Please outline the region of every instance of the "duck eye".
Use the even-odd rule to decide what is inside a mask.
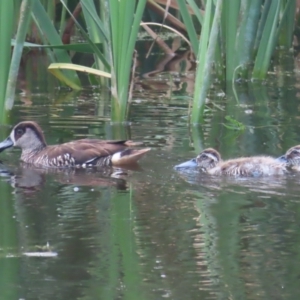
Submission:
[[[291,154],[296,155],[298,154],[298,151],[297,150],[293,150]]]
[[[24,129],[20,128],[19,127],[16,131],[16,133],[19,137],[20,136],[24,134]]]

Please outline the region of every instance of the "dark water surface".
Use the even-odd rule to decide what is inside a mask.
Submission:
[[[176,98],[156,87],[156,94],[145,90],[136,91],[132,108],[130,126],[112,126],[109,121],[109,105],[106,92],[90,89],[77,93],[57,90],[50,75],[31,74],[31,64],[23,71],[15,106],[9,120],[11,125],[23,120],[34,120],[40,123],[50,145],[85,137],[109,139],[116,138],[128,138],[144,142],[152,150],[141,162],[142,171],[129,171],[121,175],[110,173],[116,170],[102,172],[88,171],[55,171],[32,168],[19,164],[19,149],[1,153],[0,178],[0,282],[1,300],[26,299],[184,299],[300,299],[300,174],[264,179],[212,179],[194,173],[180,174],[173,171],[173,166],[192,157],[204,147],[216,147],[225,158],[247,155],[264,154],[279,156],[291,146],[300,143],[299,117],[300,103],[300,86],[297,74],[274,75],[266,85],[242,85],[238,89],[239,104],[229,95],[226,99],[217,87],[209,97],[204,125],[200,128],[190,128],[187,124],[188,101]],[[247,126],[244,132],[229,128],[225,116],[230,116]],[[1,140],[9,134],[10,128],[3,125],[0,129]]]

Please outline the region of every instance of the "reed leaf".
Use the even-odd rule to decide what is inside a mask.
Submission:
[[[204,12],[201,10],[200,10],[198,6],[194,0],[187,0],[187,2],[192,10],[193,10],[193,12],[197,18],[200,24],[203,25],[204,18],[203,16]]]
[[[210,82],[210,77],[211,67],[214,59],[215,53],[216,44],[219,31],[220,21],[222,9],[222,0],[217,0],[217,3],[213,20],[212,26],[210,32],[210,27],[212,11],[212,0],[208,0],[206,3],[206,7],[203,27],[199,46],[198,59],[199,63],[197,68],[195,88],[192,115],[191,120],[193,124],[202,123],[203,121],[203,114],[205,101]]]
[[[65,69],[78,71],[82,72],[99,76],[102,76],[107,78],[111,78],[111,74],[100,70],[94,69],[96,68],[91,68],[80,65],[75,64],[59,63],[52,63],[48,68],[49,72],[50,72],[57,77],[61,76],[60,75],[60,73],[57,73],[57,70],[61,69]]]
[[[182,39],[191,47],[191,44],[188,38],[184,37],[186,36],[182,34],[182,33],[175,29],[169,26],[158,23],[152,22],[141,22],[141,26],[146,25],[157,26],[159,27],[168,29],[170,31],[175,33],[176,34]],[[197,48],[198,46],[198,41],[197,43]]]
[[[280,0],[272,0],[266,21],[259,46],[257,56],[255,60],[255,63],[253,71],[253,78],[258,79],[265,79],[267,74],[268,69],[270,64],[272,54],[274,50],[275,46],[276,36],[277,38],[276,32],[280,7]]]
[[[112,103],[112,120],[117,122],[124,121],[128,117],[129,109],[128,101],[129,95],[129,88],[130,74],[135,44],[146,2],[146,0],[141,0],[136,3],[130,0],[124,1],[113,0],[109,2],[110,6],[111,24],[112,48],[111,46],[113,60],[112,64],[113,68],[112,78],[116,80],[114,88],[116,92],[111,95],[113,96]],[[118,18],[118,27],[112,22]],[[124,18],[124,10],[127,14]]]
[[[16,38],[16,44],[13,51],[10,67],[7,84],[6,90],[5,105],[6,110],[12,109],[14,101],[15,95],[15,91],[20,62],[23,49],[23,44],[26,37],[28,27],[31,15],[32,0],[23,0],[21,5],[20,12],[18,28]]]
[[[191,120],[193,124],[203,120],[202,119],[205,101],[205,98],[203,98],[203,89],[205,88],[205,92],[208,90],[207,75],[204,70],[205,68],[205,62],[207,58],[207,52],[210,30],[211,19],[212,11],[212,0],[208,0],[206,3],[206,8],[204,18],[199,45],[199,49],[197,59],[198,63],[196,73],[196,80],[194,94],[192,114]],[[206,87],[204,86],[206,80]]]
[[[262,0],[258,0],[254,1],[248,1],[244,10],[241,25],[238,35],[237,42],[237,48],[236,54],[237,52],[238,60],[237,65],[241,66],[241,76],[245,79],[248,75],[248,65],[253,59],[253,49],[258,26],[261,9]]]
[[[90,38],[94,44],[98,42],[98,43],[102,42],[103,45],[108,42],[109,38],[109,33],[106,28],[103,21],[101,20],[97,14],[97,10],[94,1],[81,1],[82,8],[85,19],[87,26],[88,33]],[[101,55],[94,55],[95,65],[98,70],[102,69],[110,72],[110,66],[108,69],[105,61],[106,61],[107,61],[106,56],[103,52],[103,49],[100,51]],[[102,80],[100,78],[100,84],[103,85],[108,84],[107,82]],[[93,81],[95,78],[90,77]],[[106,59],[103,62],[104,58]]]
[[[186,5],[185,1],[179,1],[177,2],[180,9],[180,12],[186,27],[190,41],[191,42],[193,51],[197,57],[198,50],[199,46],[198,48],[199,41],[198,43],[198,37],[194,26],[193,21],[189,12]],[[194,9],[197,8],[197,13],[199,13],[199,9],[196,5],[195,3]]]
[[[62,37],[65,26],[66,12],[67,12],[64,6],[62,6],[62,7],[60,22],[59,32],[61,39]],[[68,0],[66,0],[66,3],[68,3]]]
[[[94,43],[107,42],[109,41],[109,32],[106,31],[105,25],[102,20],[101,20],[97,14],[97,10],[95,5],[93,1],[90,1],[82,0],[81,3],[84,15],[85,15],[85,20],[87,24],[87,28],[91,39]]]
[[[260,43],[263,32],[267,18],[270,7],[272,0],[265,0],[264,4],[262,8],[261,18],[260,19],[259,26],[258,26],[256,38],[254,48],[254,53],[257,53],[258,48]]]
[[[105,65],[106,70],[110,70],[111,74],[112,110],[111,116],[113,121],[118,122],[123,121],[127,118],[128,114],[129,81],[130,81],[131,68],[134,50],[141,19],[145,8],[146,0],[134,1],[128,0],[124,1],[112,0],[99,0],[99,6],[102,10],[99,16],[96,12],[96,6],[90,1],[82,0],[81,3],[89,32],[88,36],[74,18],[74,20],[87,40],[95,51],[95,53]],[[95,42],[101,42],[103,47],[101,52],[95,45]],[[105,60],[105,57],[109,59],[109,62]],[[100,69],[100,63],[96,66]],[[61,1],[65,7],[64,1]]]
[[[32,16],[40,32],[41,37],[45,40],[47,44],[62,45],[61,39],[58,33],[53,25],[44,8],[39,0],[33,0],[32,11]],[[66,50],[60,49],[54,49],[52,54],[48,52],[50,59],[54,62],[71,63],[71,59],[69,55]],[[73,82],[73,85],[80,87],[81,85],[77,73],[71,70],[66,70],[68,71],[64,71],[64,76],[68,78],[68,81]]]
[[[236,39],[238,27],[238,21],[240,4],[240,0],[225,0],[224,3],[222,21],[223,28],[225,29],[223,37],[225,41],[225,45],[226,65],[226,81],[232,81],[233,79],[234,73],[237,63],[235,47],[236,47]]]
[[[7,83],[10,65],[11,52],[11,48],[10,43],[13,33],[14,25],[15,1],[0,1],[0,51],[1,55],[0,66],[0,104],[2,109],[4,107]],[[2,120],[3,114],[1,114],[1,122]]]
[[[91,40],[89,36],[82,27],[76,19],[68,8],[63,0],[60,0],[61,2],[68,12],[78,28],[93,50],[94,52],[102,62],[106,69],[106,70],[110,70],[110,65],[109,63],[104,56],[100,49],[96,46],[97,44],[96,42],[96,44]]]
[[[26,42],[24,42],[24,47],[31,48],[46,48],[57,49],[61,49],[69,51],[81,52],[82,53],[94,53],[94,51],[90,44],[91,43],[78,43],[59,45],[44,45]],[[102,47],[102,43],[95,43],[93,44],[99,48],[99,52]],[[16,43],[15,39],[12,39],[11,41],[11,45],[15,47]]]
[[[288,0],[286,1],[282,1],[281,4],[281,18],[277,31],[278,41],[278,45],[285,48],[285,49],[289,49],[291,47],[293,39],[293,35],[295,24],[295,18],[290,17],[293,16],[296,10],[296,0]]]

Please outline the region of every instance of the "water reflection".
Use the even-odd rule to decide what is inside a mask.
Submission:
[[[184,297],[195,300],[199,295],[204,299],[232,298],[237,299],[272,299],[279,293],[283,298],[297,295],[297,284],[298,268],[293,265],[293,257],[299,253],[293,242],[299,239],[298,228],[299,183],[300,178],[295,174],[275,178],[245,179],[221,178],[202,176],[198,173],[189,176],[188,181],[169,166],[175,163],[166,159],[167,153],[154,152],[144,163],[151,163],[152,168],[142,172],[133,172],[130,177],[130,190],[119,191],[115,178],[109,178],[105,185],[94,183],[85,186],[84,176],[88,179],[102,177],[97,173],[34,172],[31,168],[19,168],[17,177],[14,196],[16,217],[19,224],[19,253],[36,252],[49,243],[50,250],[57,253],[57,257],[17,257],[23,272],[17,276],[23,285],[18,294],[27,299],[34,299],[37,292],[45,299],[51,299],[54,290],[60,299],[84,297],[88,299],[133,299],[140,297],[148,299]],[[21,184],[29,176],[43,178],[34,198],[24,197]],[[12,172],[2,167],[3,178],[6,182]],[[79,178],[83,184],[75,183],[79,189],[74,190],[72,178]],[[166,189],[166,177],[170,180]]]
[[[245,177],[223,176],[216,176],[210,175],[204,172],[199,171],[197,168],[193,170],[184,170],[176,171],[179,177],[190,184],[196,186],[201,190],[209,188],[210,189],[219,190],[228,189],[232,186],[234,187],[233,190],[238,193],[238,187],[240,187],[244,193],[247,188],[250,191],[256,191],[268,193],[275,194],[281,189],[283,189],[282,194],[286,194],[286,185],[290,178],[297,176],[296,172],[284,175],[273,176],[251,177]]]
[[[110,176],[117,171],[120,177],[120,170],[91,170],[73,170],[37,169],[27,165],[22,165],[16,169],[2,165],[0,172],[3,176],[1,182],[3,195],[8,201],[10,192],[4,193],[8,186],[12,187],[13,202],[9,202],[9,206],[13,205],[14,215],[13,223],[17,220],[18,244],[12,247],[1,243],[2,259],[17,261],[17,265],[22,271],[14,275],[8,285],[16,290],[19,298],[30,299],[36,299],[36,295],[44,299],[51,299],[55,293],[57,299],[66,299],[82,297],[90,297],[94,300],[93,294],[98,295],[102,299],[112,299],[119,298],[122,293],[122,286],[119,291],[114,289],[120,285],[120,270],[124,271],[122,263],[132,259],[134,245],[131,235],[132,225],[132,197],[130,184],[124,178],[129,178],[131,170],[122,170],[122,178],[115,178]],[[139,287],[134,269],[135,261],[126,272],[126,276],[134,275],[129,280],[125,279],[126,285]],[[10,273],[11,264],[6,264],[1,271]],[[11,228],[6,226],[2,232],[2,236]],[[118,256],[122,265],[115,265],[114,261],[119,260]],[[135,299],[138,287],[136,292],[130,291]],[[16,281],[22,283],[19,289]],[[17,237],[16,231],[11,237]]]
[[[142,170],[138,164],[129,166],[126,168],[103,168],[99,169],[95,168],[85,169],[65,168],[61,169],[57,168],[39,168],[22,162],[18,168],[9,168],[2,163],[0,166],[0,176],[4,178],[8,182],[9,182],[14,189],[16,193],[22,192],[29,193],[36,191],[41,190],[45,184],[45,179],[49,176],[59,183],[62,184],[78,186],[103,187],[114,187],[118,190],[125,190],[128,188],[126,179],[131,171],[140,171]]]
[[[200,127],[188,128],[188,102],[183,98],[173,98],[174,94],[187,96],[194,83],[190,62],[183,59],[180,63],[176,63],[172,73],[166,71],[172,60],[167,63],[163,73],[151,74],[157,58],[153,56],[147,61],[146,69],[140,68],[140,74],[150,74],[147,79],[141,77],[137,84],[131,108],[131,126],[112,126],[109,122],[110,105],[107,91],[90,88],[75,94],[53,88],[55,83],[41,66],[44,58],[29,57],[30,64],[24,69],[21,84],[22,94],[16,96],[16,104],[11,114],[10,125],[23,120],[35,120],[43,126],[50,145],[78,138],[90,137],[107,139],[124,138],[143,141],[153,149],[141,163],[143,171],[128,171],[125,177],[117,178],[96,172],[52,172],[28,169],[18,164],[19,150],[0,154],[6,165],[0,166],[0,281],[1,299],[53,299],[53,295],[58,299],[294,299],[300,298],[299,283],[300,256],[299,173],[278,178],[254,179],[211,178],[190,174],[179,174],[173,170],[173,166],[192,157],[206,147],[213,147],[219,150],[225,158],[263,154],[279,156],[291,146],[299,144],[299,77],[281,74],[271,75],[267,84],[246,83],[236,86],[237,100],[231,92],[216,84],[208,97],[204,124]],[[236,131],[224,126],[227,115],[246,125],[245,132]],[[55,257],[24,256],[24,253],[46,253],[50,251],[56,253]],[[0,127],[1,139],[7,136],[9,128]]]
[[[206,260],[206,264],[210,273],[210,277],[215,283],[215,291],[222,291],[222,297],[230,297],[234,299],[293,299],[295,295],[299,296],[299,290],[297,284],[299,274],[296,268],[291,268],[292,263],[299,264],[292,258],[295,254],[295,249],[292,245],[294,241],[299,239],[298,227],[299,184],[299,174],[290,174],[286,176],[256,179],[217,178],[197,173],[189,173],[189,177],[182,177],[186,183],[186,194],[195,199],[195,207],[199,213],[198,223],[204,234],[199,234],[195,240],[194,245],[199,252],[198,257]]]

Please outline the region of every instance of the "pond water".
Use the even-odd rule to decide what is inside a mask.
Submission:
[[[176,173],[173,166],[195,156],[204,147],[213,147],[219,150],[224,158],[261,154],[279,156],[292,146],[300,143],[299,117],[300,113],[300,84],[298,72],[271,75],[267,84],[248,84],[237,86],[238,103],[229,92],[226,98],[217,85],[210,95],[203,127],[188,127],[188,100],[176,96],[186,94],[186,87],[176,86],[176,90],[162,77],[146,81],[135,91],[129,126],[110,125],[108,93],[90,88],[78,93],[55,89],[56,83],[39,65],[44,57],[29,57],[21,72],[16,101],[8,123],[13,125],[23,120],[36,120],[43,129],[48,143],[53,144],[86,137],[105,139],[126,138],[142,142],[153,149],[140,162],[141,170],[128,170],[117,176],[108,172],[84,171],[51,171],[21,165],[19,161],[20,151],[15,149],[1,153],[0,178],[0,223],[0,280],[1,300],[22,299],[245,299],[300,299],[300,174],[261,179],[213,179],[194,173]],[[244,131],[231,129],[226,115],[246,125]],[[10,126],[0,126],[0,136],[3,140],[10,132]]]

